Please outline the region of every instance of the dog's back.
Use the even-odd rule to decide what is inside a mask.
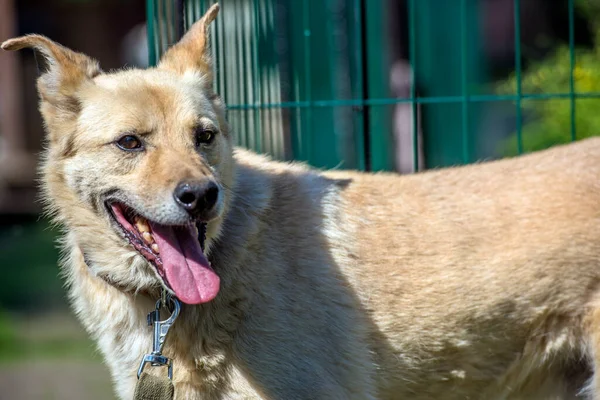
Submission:
[[[400,177],[385,174],[373,175],[336,172],[329,175],[352,180],[342,193],[342,215],[354,256],[337,260],[354,284],[374,323],[373,346],[378,348],[379,362],[401,372],[381,376],[389,391],[401,397],[458,399],[467,398],[476,393],[488,393],[482,398],[494,398],[500,393],[521,398],[547,398],[550,393],[561,399],[562,391],[574,395],[591,375],[595,345],[600,329],[595,313],[598,306],[600,275],[600,139],[591,139],[514,159]]]

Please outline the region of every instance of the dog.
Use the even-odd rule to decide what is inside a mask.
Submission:
[[[166,340],[164,354],[174,361],[173,381],[176,399],[600,399],[600,139],[590,139],[515,158],[402,176],[390,173],[314,170],[302,164],[279,162],[234,146],[222,102],[213,90],[208,43],[209,26],[219,12],[216,4],[166,53],[155,68],[102,72],[97,62],[37,34],[11,39],[1,44],[5,51],[33,47],[43,54],[49,63],[37,84],[48,140],[41,166],[43,194],[54,220],[64,228],[61,266],[75,313],[96,342],[111,372],[119,399],[132,399],[141,357],[152,350],[152,333],[145,319],[164,289],[185,303]],[[145,368],[149,374],[165,374],[164,368]]]

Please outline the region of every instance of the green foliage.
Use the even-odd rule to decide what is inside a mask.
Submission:
[[[600,135],[600,98],[576,98],[575,105],[574,122],[571,113],[571,102],[569,97],[558,98],[522,100],[523,115],[527,117],[522,128],[522,148],[524,152],[536,151],[558,144],[567,143],[572,140],[572,126],[575,125],[576,139]],[[521,76],[522,94],[568,94],[570,90],[570,74],[571,56],[568,45],[562,45],[547,58],[530,66]],[[576,1],[577,11],[590,18],[592,28],[596,30],[596,43],[593,49],[574,49],[574,91],[579,94],[592,93],[600,93],[600,27],[597,23],[600,13],[600,0]],[[515,133],[502,145],[500,151],[501,155],[508,156],[517,154],[517,137]],[[499,93],[504,94],[516,94],[517,77],[514,73],[510,78],[499,86]]]
[[[0,292],[0,307],[13,311],[27,309],[40,311],[53,307],[64,307],[66,302],[57,264],[58,254],[55,243],[56,232],[52,230],[46,220],[20,220],[10,224],[0,225],[0,264],[3,270],[3,286]]]
[[[17,336],[8,317],[5,313],[0,310],[0,359],[7,354],[10,354],[13,350],[17,341]]]
[[[0,291],[0,364],[26,360],[55,359],[79,359],[92,360],[97,358],[92,343],[67,308],[65,296],[57,265],[58,252],[55,247],[56,233],[44,219],[23,218],[13,217],[12,222],[4,221],[0,228],[0,265],[2,269],[3,285]]]
[[[522,100],[523,114],[531,116],[531,120],[525,121],[522,130],[522,138],[523,150],[527,152],[544,149],[556,144],[571,142],[571,106],[569,98],[544,100]],[[522,94],[546,94],[569,93],[570,81],[570,55],[568,46],[563,46],[556,50],[554,54],[543,61],[530,67],[527,72],[522,75]],[[589,92],[600,93],[600,48],[597,47],[591,50],[580,49],[575,51],[574,85],[576,93],[584,94]],[[575,116],[576,138],[580,139],[600,134],[600,98],[576,98],[575,103]],[[517,153],[517,139],[515,134],[509,138],[502,150],[503,155],[513,155]],[[516,76],[511,76],[509,80],[501,85],[500,92],[514,94],[516,89]]]
[[[60,314],[56,316],[38,315],[14,315],[6,313],[0,310],[0,365],[21,360],[66,359],[97,360],[99,357],[92,342],[83,331],[79,325],[75,323],[72,316],[65,317]]]

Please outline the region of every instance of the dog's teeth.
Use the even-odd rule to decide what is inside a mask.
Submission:
[[[152,251],[157,254],[161,253],[159,251],[159,246],[155,243],[154,242],[151,246]]]
[[[147,232],[143,232],[142,235],[143,240],[148,244],[153,244],[154,242],[153,238],[151,233]]]
[[[147,222],[144,218],[137,216],[135,218],[135,224],[137,229],[142,233],[150,232],[150,228]]]

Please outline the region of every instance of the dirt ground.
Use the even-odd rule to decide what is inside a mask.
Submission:
[[[96,362],[77,360],[45,360],[43,361],[22,361],[0,366],[0,398],[10,400],[115,400],[108,372],[105,366]]]
[[[10,319],[10,328],[15,332],[13,340],[0,339],[0,353],[5,355],[0,360],[0,400],[115,400],[107,367],[103,365],[101,356],[94,345],[70,311],[61,309],[61,312],[47,313],[32,315],[28,314],[12,315]]]

